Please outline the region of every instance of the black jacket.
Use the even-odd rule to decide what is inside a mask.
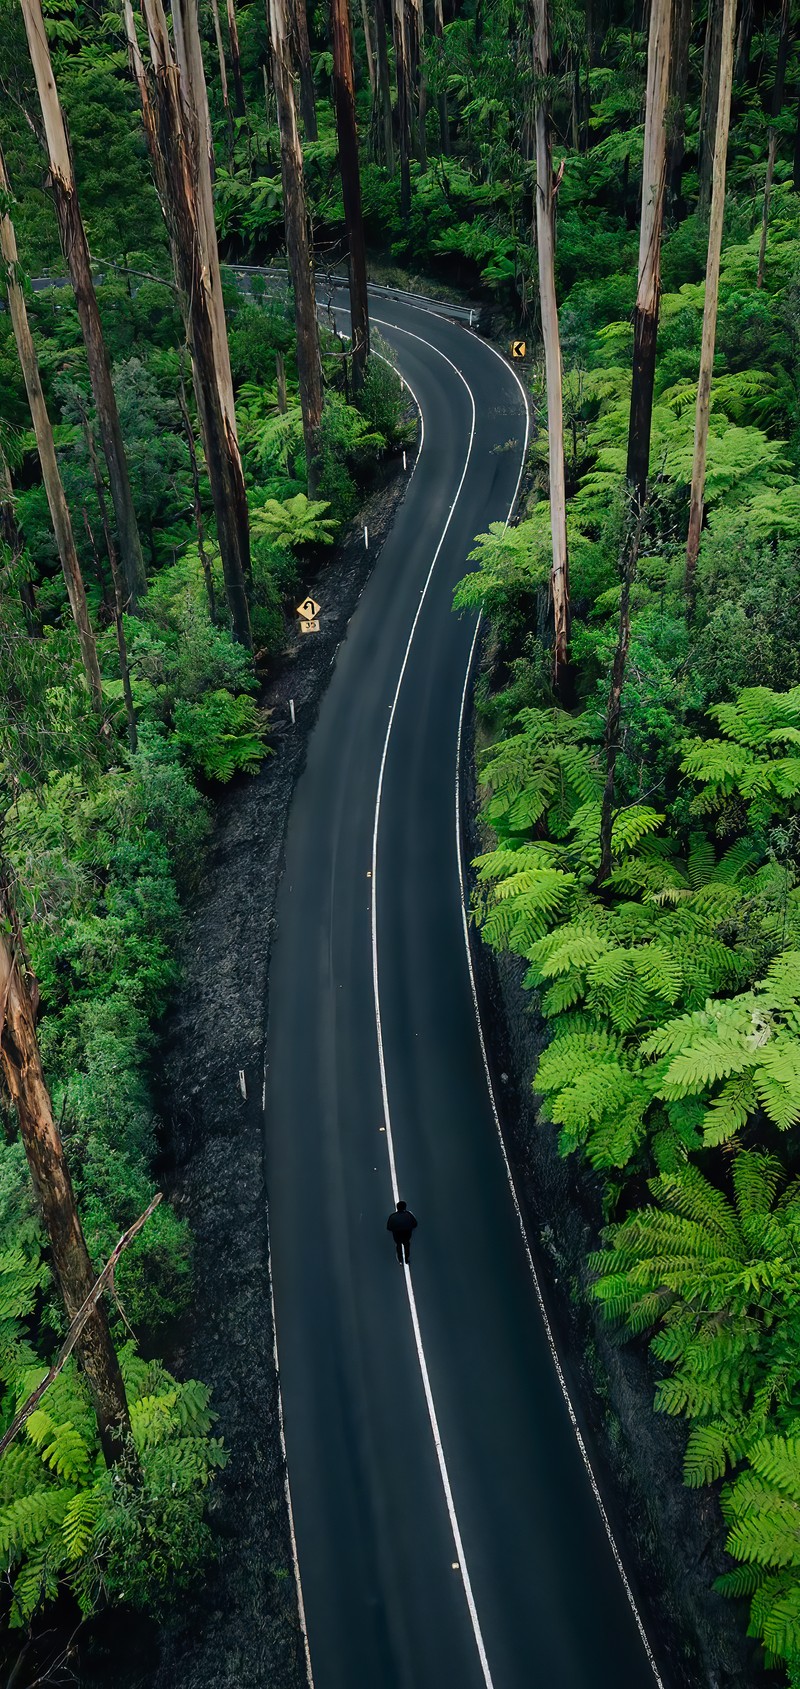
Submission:
[[[396,1242],[408,1240],[418,1223],[413,1214],[408,1210],[392,1212],[387,1221],[387,1228],[392,1234]]]

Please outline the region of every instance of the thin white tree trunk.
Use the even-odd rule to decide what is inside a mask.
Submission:
[[[694,446],[686,559],[686,590],[691,597],[694,587],[694,576],[699,549],[703,517],[707,446],[718,304],[720,263],[724,218],[727,155],[732,85],[736,0],[724,0],[718,104],[713,159],[713,171],[701,353],[695,421]]]
[[[557,690],[567,664],[570,629],[570,608],[563,425],[563,379],[555,275],[555,205],[549,104],[545,92],[545,79],[550,75],[550,40],[548,0],[533,0],[534,117],[536,157],[536,225],[541,321],[545,360],[548,422],[549,488],[552,546],[551,586],[555,625],[554,678]]]
[[[760,290],[763,286],[764,279],[770,205],[778,143],[778,133],[776,125],[782,109],[789,40],[789,0],[782,0],[779,43],[772,106],[772,121],[769,132],[767,163],[762,215],[762,221],[757,274],[757,285]]]
[[[78,637],[84,669],[94,709],[101,715],[103,710],[102,685],[94,635],[91,627],[85,590],[68,507],[58,466],[52,429],[41,383],[38,361],[29,323],[23,291],[18,279],[19,263],[14,226],[7,211],[0,214],[0,251],[6,267],[5,281],[10,315],[31,414],[46,494],[71,610]],[[0,193],[9,197],[10,188],[3,157],[0,151]]]
[[[672,7],[671,0],[652,0],[650,18],[637,294],[634,321],[634,347],[626,477],[641,506],[645,501],[649,461],[656,349],[660,295],[660,264],[666,182],[667,116]]]

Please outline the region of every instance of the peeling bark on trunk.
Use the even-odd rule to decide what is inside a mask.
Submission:
[[[246,117],[246,107],[239,41],[238,28],[235,7],[235,0],[226,0],[226,8],[230,43],[232,70],[233,74],[236,115],[241,118]]]
[[[717,121],[713,161],[713,186],[709,230],[703,326],[695,423],[694,446],[686,559],[686,589],[690,602],[694,591],[695,569],[699,550],[703,516],[706,457],[718,303],[720,262],[724,217],[727,153],[731,100],[736,0],[725,0],[721,34],[721,59]]]
[[[377,70],[383,134],[384,160],[388,175],[393,177],[395,168],[395,156],[390,76],[388,50],[386,0],[374,0],[376,29]]]
[[[13,330],[27,395],[41,466],[43,480],[70,606],[77,633],[84,670],[93,706],[99,716],[103,713],[102,686],[95,641],[90,621],[84,584],[76,548],[70,515],[58,466],[52,429],[42,387],[37,356],[30,328],[23,292],[18,279],[19,263],[13,223],[6,212],[0,215],[0,249],[6,268],[6,290]],[[8,196],[10,189],[3,158],[0,152],[0,192]]]
[[[94,1285],[96,1275],[89,1258],[62,1143],[42,1069],[35,1024],[38,989],[28,965],[5,871],[0,867],[0,1061],[7,1089],[16,1112],[34,1189],[49,1242],[56,1280],[70,1323],[82,1307]],[[96,1414],[101,1445],[108,1466],[126,1456],[126,1439],[130,1439],[130,1423],[124,1387],[104,1305],[98,1303],[86,1321],[77,1346]]]
[[[369,349],[369,325],[366,263],[355,105],[351,26],[347,0],[331,0],[331,28],[333,52],[333,78],[339,150],[339,160],[348,243],[349,290],[351,313],[352,374],[354,391],[362,386]]]
[[[285,0],[269,0],[269,12],[274,83],[281,145],[281,159],[287,251],[294,296],[299,388],[307,463],[308,495],[314,499],[318,486],[323,392],[314,278],[304,187],[302,155],[298,129],[290,57],[289,27]]]
[[[660,289],[660,262],[665,193],[666,157],[666,122],[672,0],[653,0],[650,20],[637,298],[634,319],[633,370],[626,475],[641,504],[645,501],[648,474]]]
[[[316,142],[318,138],[314,80],[312,68],[307,14],[305,0],[289,0],[290,9],[291,45],[290,58],[296,65],[299,78],[300,108],[306,141]]]
[[[719,92],[722,43],[722,24],[724,0],[710,0],[706,30],[701,96],[698,169],[699,175],[698,210],[703,217],[708,214],[711,198],[714,154]]]
[[[207,140],[209,131],[205,81],[192,81],[200,51],[196,12],[190,0],[185,0],[175,21],[175,41],[185,67],[183,76],[173,55],[161,0],[142,0],[153,69],[153,88],[144,90],[145,130],[153,159],[154,173],[170,231],[173,259],[191,351],[196,398],[212,494],[229,609],[235,638],[249,649],[252,645],[247,594],[250,570],[249,523],[243,472],[236,428],[233,390],[213,214]],[[189,77],[189,93],[184,86],[184,76]]]
[[[562,366],[555,278],[555,188],[552,166],[552,143],[549,105],[544,90],[551,71],[551,57],[548,0],[533,0],[530,17],[533,58],[534,120],[536,167],[536,227],[541,320],[545,362],[548,422],[549,489],[552,547],[551,589],[555,632],[553,673],[556,693],[560,695],[568,681],[570,606],[563,426],[563,399]]]
[[[408,37],[405,0],[392,0],[397,96],[397,124],[400,160],[400,213],[403,220],[407,220],[411,206],[410,166],[412,105]]]
[[[789,44],[789,0],[782,0],[780,19],[780,31],[772,105],[772,122],[769,129],[768,150],[757,277],[757,287],[763,288],[770,204],[778,142],[777,122],[782,110]]]
[[[107,466],[126,581],[132,604],[146,588],[143,558],[120,422],[91,271],[89,248],[81,216],[67,132],[52,71],[40,0],[20,0],[44,123],[49,163],[49,173],[61,244],[73,286]]]

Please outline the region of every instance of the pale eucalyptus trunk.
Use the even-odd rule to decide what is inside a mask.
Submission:
[[[54,78],[40,0],[20,0],[43,119],[49,164],[49,177],[62,247],[74,291],[108,473],[127,588],[132,604],[146,588],[144,564],[119,416],[91,270],[91,259],[80,209],[69,140]]]
[[[713,180],[709,228],[703,325],[696,411],[689,520],[686,556],[686,590],[691,602],[703,519],[707,445],[718,305],[720,264],[724,218],[727,154],[731,101],[736,0],[724,0],[721,34],[721,48],[716,130],[713,155]]]
[[[356,392],[362,386],[370,347],[366,260],[356,119],[351,26],[348,0],[331,0],[331,29],[333,52],[333,79],[339,150],[339,160],[348,243],[348,264],[351,317],[351,353],[353,385]]]

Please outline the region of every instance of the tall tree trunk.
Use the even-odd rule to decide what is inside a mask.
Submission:
[[[754,5],[753,0],[742,0],[736,46],[734,76],[737,81],[743,81],[747,75],[749,65],[751,44],[754,24]]]
[[[362,385],[369,349],[369,325],[366,262],[356,120],[351,29],[348,0],[331,0],[331,27],[333,54],[333,78],[343,199],[348,242],[349,293],[350,297],[353,388],[357,391]]]
[[[648,475],[660,290],[660,262],[665,193],[666,159],[666,123],[672,0],[653,0],[650,19],[637,298],[634,319],[633,371],[626,476],[641,504],[645,501]]]
[[[376,32],[377,71],[383,133],[384,159],[388,175],[393,177],[395,168],[395,157],[388,49],[386,7],[389,0],[374,0]]]
[[[685,117],[689,67],[689,51],[692,17],[692,0],[673,0],[672,34],[670,52],[668,112],[668,131],[666,177],[674,214],[679,219],[685,215],[682,186],[685,149]]]
[[[424,80],[423,54],[424,48],[424,25],[421,0],[405,0],[406,37],[408,53],[408,70],[410,89],[410,121],[412,140],[423,171],[427,168],[427,145],[425,123],[427,97]]]
[[[695,424],[694,445],[686,560],[686,589],[690,602],[694,591],[695,569],[699,550],[703,516],[706,457],[718,303],[720,262],[724,218],[727,152],[731,101],[736,0],[724,0],[717,123],[713,161],[713,186],[709,227],[704,311]]]
[[[408,33],[406,19],[406,0],[392,0],[397,96],[397,121],[400,163],[400,215],[405,222],[410,214],[411,202],[410,167],[412,100],[410,71]]]
[[[92,1291],[95,1278],[78,1214],[68,1167],[43,1072],[35,1027],[38,987],[29,967],[5,871],[0,864],[0,1061],[8,1092],[15,1107],[35,1193],[49,1242],[55,1276],[70,1323]],[[124,1387],[104,1305],[98,1303],[86,1321],[77,1346],[96,1414],[102,1449],[109,1466],[125,1455],[125,1439],[130,1438],[130,1423]]]
[[[246,116],[246,108],[239,41],[238,26],[235,8],[235,0],[226,0],[226,6],[229,34],[234,87],[236,114],[241,118]]]
[[[217,619],[215,591],[212,570],[205,543],[205,533],[200,492],[199,467],[193,429],[188,405],[182,363],[178,393],[178,402],[189,455],[193,494],[193,510],[198,541],[198,550],[205,583],[211,624],[216,625]]]
[[[49,174],[61,243],[73,286],[107,466],[126,581],[132,604],[146,588],[144,565],[119,417],[91,270],[90,254],[80,210],[68,136],[52,70],[40,0],[20,0],[44,123],[49,163]]]
[[[114,618],[120,670],[126,714],[128,742],[131,753],[135,755],[138,747],[138,735],[124,625],[125,595],[114,538],[109,521],[103,482],[90,420],[82,401],[79,399],[80,416],[94,482],[106,550],[112,574]]]
[[[780,19],[780,31],[772,105],[772,122],[769,130],[767,162],[757,276],[757,287],[763,288],[770,204],[778,142],[777,122],[782,110],[789,43],[789,0],[782,0]]]
[[[533,84],[536,169],[536,224],[541,322],[545,360],[548,424],[549,487],[552,548],[551,588],[554,614],[554,683],[557,694],[562,692],[568,676],[570,625],[570,606],[563,426],[562,364],[555,280],[555,188],[552,166],[552,144],[550,111],[546,90],[551,71],[551,56],[548,0],[532,0],[530,22],[533,56]]]
[[[319,480],[323,393],[313,265],[310,244],[303,174],[302,153],[298,131],[292,74],[286,0],[269,0],[269,12],[274,83],[281,145],[281,160],[287,252],[294,296],[299,390],[306,453],[309,498],[315,498]]]
[[[442,88],[437,96],[437,104],[440,132],[441,153],[445,157],[450,157],[450,145],[449,124],[446,88]],[[434,0],[434,35],[436,40],[440,71],[443,52],[444,19],[443,6],[443,0]]]
[[[226,122],[229,162],[231,170],[233,171],[235,146],[235,135],[229,95],[226,63],[218,0],[211,0],[212,17],[219,65],[221,91]]]
[[[94,635],[91,627],[85,590],[68,507],[57,461],[53,434],[42,387],[37,356],[29,324],[23,292],[19,280],[19,261],[13,224],[7,212],[0,210],[0,249],[6,268],[6,288],[10,315],[33,424],[46,494],[71,610],[77,633],[83,665],[94,709],[101,716],[103,712],[102,686]],[[3,157],[0,151],[0,193],[9,197],[10,187]]]
[[[724,0],[708,0],[708,15],[705,40],[701,98],[699,141],[699,179],[698,210],[703,217],[708,214],[711,199],[714,151],[718,111]]]
[[[172,252],[192,356],[195,391],[212,494],[228,602],[235,639],[249,648],[252,644],[246,584],[250,573],[249,524],[243,473],[235,425],[232,382],[215,236],[209,249],[208,210],[203,208],[203,169],[208,163],[202,137],[205,126],[198,105],[205,96],[191,76],[200,41],[195,42],[191,3],[185,7],[181,25],[176,24],[175,36],[190,78],[190,99],[185,93],[182,74],[173,56],[161,0],[143,0],[153,71],[152,94],[145,88],[145,130],[153,159],[155,179],[161,193],[171,237]],[[210,177],[205,188],[210,200]]]
[[[305,0],[288,0],[290,8],[289,18],[291,31],[289,57],[296,65],[299,77],[300,108],[306,141],[316,142],[318,138],[315,91],[311,58],[307,13]]]
[[[371,32],[371,23],[367,4],[367,0],[360,0],[360,12],[364,36],[368,78],[371,94],[373,110],[377,104],[378,96],[377,76],[374,51]]]
[[[617,641],[612,666],[609,695],[604,726],[605,783],[601,807],[600,834],[600,859],[596,884],[599,889],[608,881],[613,865],[612,835],[613,831],[616,764],[620,747],[620,730],[623,691],[631,631],[630,610],[631,588],[636,575],[646,508],[646,504],[639,502],[634,491],[630,488],[620,568],[621,593]]]

